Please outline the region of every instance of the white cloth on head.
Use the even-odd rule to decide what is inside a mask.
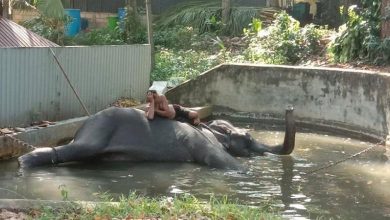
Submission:
[[[152,85],[149,89],[149,91],[155,91],[159,94],[161,95],[162,94],[166,94],[164,93],[168,90],[167,85],[168,84],[167,81],[154,81]]]

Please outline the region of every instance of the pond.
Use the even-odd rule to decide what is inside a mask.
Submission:
[[[70,199],[81,200],[98,200],[98,195],[107,192],[115,195],[124,194],[135,191],[148,196],[172,196],[183,193],[189,193],[201,198],[207,198],[212,194],[218,196],[227,195],[232,199],[237,199],[246,204],[253,205],[270,204],[281,212],[284,217],[291,219],[314,219],[323,217],[327,219],[383,219],[390,218],[390,163],[385,155],[383,147],[376,147],[371,151],[332,167],[317,172],[310,175],[304,175],[309,171],[327,164],[331,161],[337,161],[373,145],[366,142],[343,137],[305,132],[297,133],[296,149],[291,156],[280,156],[270,155],[247,158],[239,158],[241,162],[250,167],[251,172],[244,174],[202,167],[195,164],[161,163],[137,163],[73,164],[66,166],[38,168],[18,173],[17,162],[13,161],[0,162],[0,199],[45,199],[62,200],[60,188],[68,190]],[[239,124],[243,128],[247,128],[256,139],[263,140],[270,144],[275,144],[282,141],[284,133],[262,128],[254,124]]]

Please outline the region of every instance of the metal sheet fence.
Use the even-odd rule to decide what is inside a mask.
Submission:
[[[0,48],[0,127],[17,126],[25,126],[36,120],[59,120],[86,115],[75,96],[48,48]],[[145,91],[148,89],[150,77],[150,45],[128,45],[126,46],[64,47],[52,48],[89,111],[93,113],[103,109],[120,97],[129,97],[140,100],[144,98]]]

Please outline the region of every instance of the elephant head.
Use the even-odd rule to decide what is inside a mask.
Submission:
[[[250,134],[242,130],[235,127],[230,123],[226,121],[222,120],[215,120],[207,123],[207,125],[214,135],[222,144],[228,152],[234,156],[248,156],[252,153],[265,154],[263,153],[267,152],[275,154],[284,155],[290,154],[293,150],[295,145],[295,132],[296,134],[295,124],[293,116],[293,108],[289,107],[286,111],[286,127],[284,140],[283,144],[275,146],[269,146],[265,144],[260,143],[253,138]]]

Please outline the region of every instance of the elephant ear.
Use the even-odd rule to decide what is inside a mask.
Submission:
[[[232,133],[232,130],[226,126],[224,125],[218,125],[219,128],[225,133],[229,135]]]

